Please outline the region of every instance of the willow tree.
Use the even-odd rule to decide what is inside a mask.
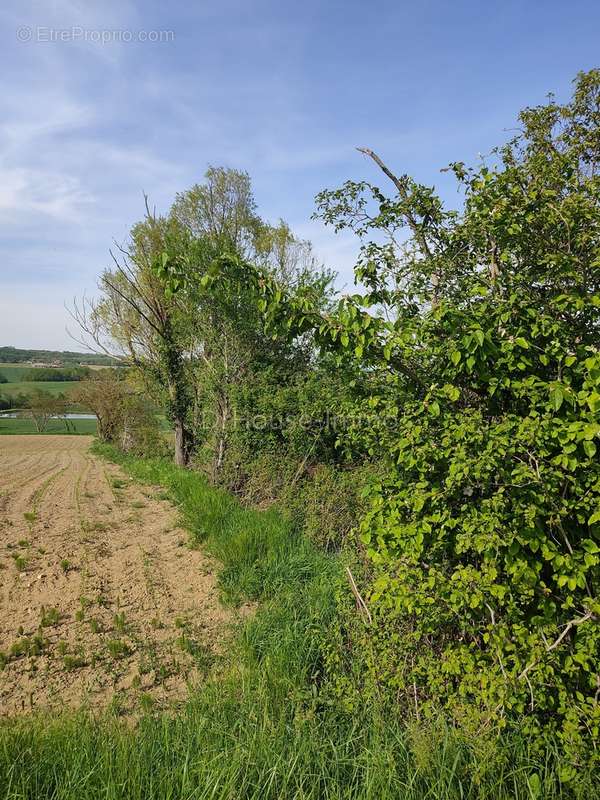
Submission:
[[[157,216],[146,206],[146,218],[132,228],[127,244],[112,252],[113,265],[100,276],[100,298],[76,310],[76,319],[97,347],[112,355],[119,355],[133,366],[155,400],[164,406],[175,430],[175,463],[186,466],[196,446],[203,445],[210,451],[211,471],[214,478],[223,465],[228,429],[233,416],[232,393],[252,368],[281,357],[284,347],[266,336],[252,297],[245,290],[225,292],[209,289],[203,281],[215,261],[224,256],[250,259],[289,287],[304,284],[312,274],[318,283],[327,283],[330,277],[316,269],[309,243],[296,238],[283,220],[273,226],[258,217],[248,174],[230,169],[211,167],[206,173],[204,182],[178,194],[167,216]],[[186,291],[175,292],[162,276],[167,265],[186,276]]]
[[[175,220],[156,216],[147,209],[146,218],[132,228],[127,244],[111,252],[113,267],[103,272],[99,280],[100,297],[76,309],[75,316],[80,326],[100,349],[125,361],[134,368],[148,391],[164,406],[175,431],[175,462],[182,466],[187,465],[193,448],[193,433],[189,424],[191,397],[187,368],[192,348],[192,310],[186,306],[182,296],[174,296],[158,276],[156,266],[167,250],[181,258],[185,252],[187,236]]]

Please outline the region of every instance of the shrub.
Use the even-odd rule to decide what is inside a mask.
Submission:
[[[563,106],[553,103],[521,113],[522,133],[495,153],[495,165],[469,170],[462,163],[451,166],[466,195],[463,213],[447,212],[432,191],[404,177],[393,179],[399,194],[391,200],[369,184],[350,184],[320,198],[326,220],[361,231],[407,226],[413,235],[409,246],[392,261],[389,246],[366,243],[358,272],[372,293],[342,306],[336,325],[323,325],[324,338],[348,360],[360,364],[370,380],[366,404],[379,416],[370,432],[358,427],[351,431],[349,447],[379,449],[386,471],[365,493],[370,507],[359,527],[375,573],[368,589],[373,625],[365,645],[371,680],[418,714],[443,704],[465,726],[517,724],[539,744],[558,733],[571,764],[562,771],[568,779],[585,759],[595,760],[600,721],[598,702],[600,479],[597,444],[600,433],[600,269],[600,185],[597,174],[600,71],[578,76],[572,102]],[[392,323],[363,310],[383,302],[396,306]],[[365,194],[377,203],[378,215],[364,217]]]

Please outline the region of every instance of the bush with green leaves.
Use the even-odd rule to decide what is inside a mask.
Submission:
[[[520,132],[475,169],[458,162],[450,166],[465,199],[460,210],[447,210],[433,189],[393,173],[373,151],[363,150],[395,185],[392,198],[372,183],[351,181],[317,197],[319,215],[337,230],[352,229],[362,241],[356,275],[366,291],[342,298],[334,311],[325,315],[309,298],[291,296],[266,273],[233,257],[218,259],[203,284],[252,286],[273,336],[312,334],[323,351],[334,352],[354,394],[353,422],[340,434],[339,444],[350,458],[375,458],[384,473],[364,493],[370,507],[359,528],[371,565],[361,586],[372,620],[363,637],[364,679],[417,715],[442,705],[468,726],[519,724],[541,741],[558,734],[570,761],[565,778],[584,760],[595,759],[600,720],[599,603],[600,468],[596,451],[600,428],[600,70],[578,75],[570,102],[525,109],[520,116]]]
[[[359,528],[376,572],[370,589],[376,657],[371,664],[383,684],[400,692],[409,708],[445,704],[458,718],[503,724],[518,717],[525,729],[537,735],[559,731],[573,767],[594,753],[600,727],[599,616],[600,464],[596,453],[600,427],[600,173],[600,72],[579,75],[571,102],[524,110],[520,117],[522,132],[492,155],[491,164],[472,169],[456,163],[451,167],[466,195],[461,212],[447,212],[431,190],[394,176],[398,195],[390,201],[377,188],[354,184],[321,196],[321,208],[328,221],[381,232],[406,224],[412,237],[401,253],[381,244],[365,244],[358,272],[372,292],[351,306],[345,352],[363,354],[373,370],[388,368],[387,378],[369,398],[369,405],[389,423],[378,434],[388,474],[367,490],[370,507]],[[364,308],[377,302],[392,305],[396,317],[390,324],[375,316],[367,326]],[[354,214],[369,189],[377,207],[368,224]],[[354,445],[360,448],[362,430],[357,431]]]

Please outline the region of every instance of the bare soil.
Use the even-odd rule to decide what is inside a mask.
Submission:
[[[133,483],[117,468],[89,454],[90,436],[11,436],[0,437],[0,715],[12,715],[40,708],[87,707],[95,711],[110,705],[125,715],[182,702],[190,689],[212,669],[226,641],[233,613],[219,604],[214,563],[201,551],[188,548],[188,534],[177,525],[176,512],[157,487],[144,487]]]

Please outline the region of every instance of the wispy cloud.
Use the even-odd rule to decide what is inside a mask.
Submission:
[[[199,180],[210,163],[248,169],[253,179],[260,212],[270,218],[285,217],[300,234],[313,240],[318,257],[341,273],[340,284],[350,286],[357,243],[349,236],[338,236],[310,218],[315,193],[351,177],[366,177],[383,184],[385,179],[353,149],[365,144],[377,149],[395,169],[446,188],[437,170],[454,158],[471,158],[497,141],[521,104],[543,100],[546,90],[566,87],[574,72],[596,60],[595,24],[600,13],[590,0],[585,14],[565,17],[557,0],[549,0],[558,21],[543,44],[530,37],[534,12],[517,5],[474,15],[472,5],[382,3],[379,15],[367,15],[360,0],[326,3],[314,0],[294,5],[267,0],[222,0],[218,3],[160,2],[156,0],[7,0],[0,6],[2,91],[0,123],[0,342],[44,345],[66,337],[63,299],[94,290],[97,275],[109,263],[108,250],[114,237],[120,242],[143,212],[143,191],[160,210],[165,210],[176,192]],[[21,26],[88,30],[173,30],[174,42],[159,44],[115,41],[19,42],[15,32]],[[467,34],[470,48],[456,48]],[[514,43],[508,60],[505,42]],[[35,330],[25,320],[33,314]]]

